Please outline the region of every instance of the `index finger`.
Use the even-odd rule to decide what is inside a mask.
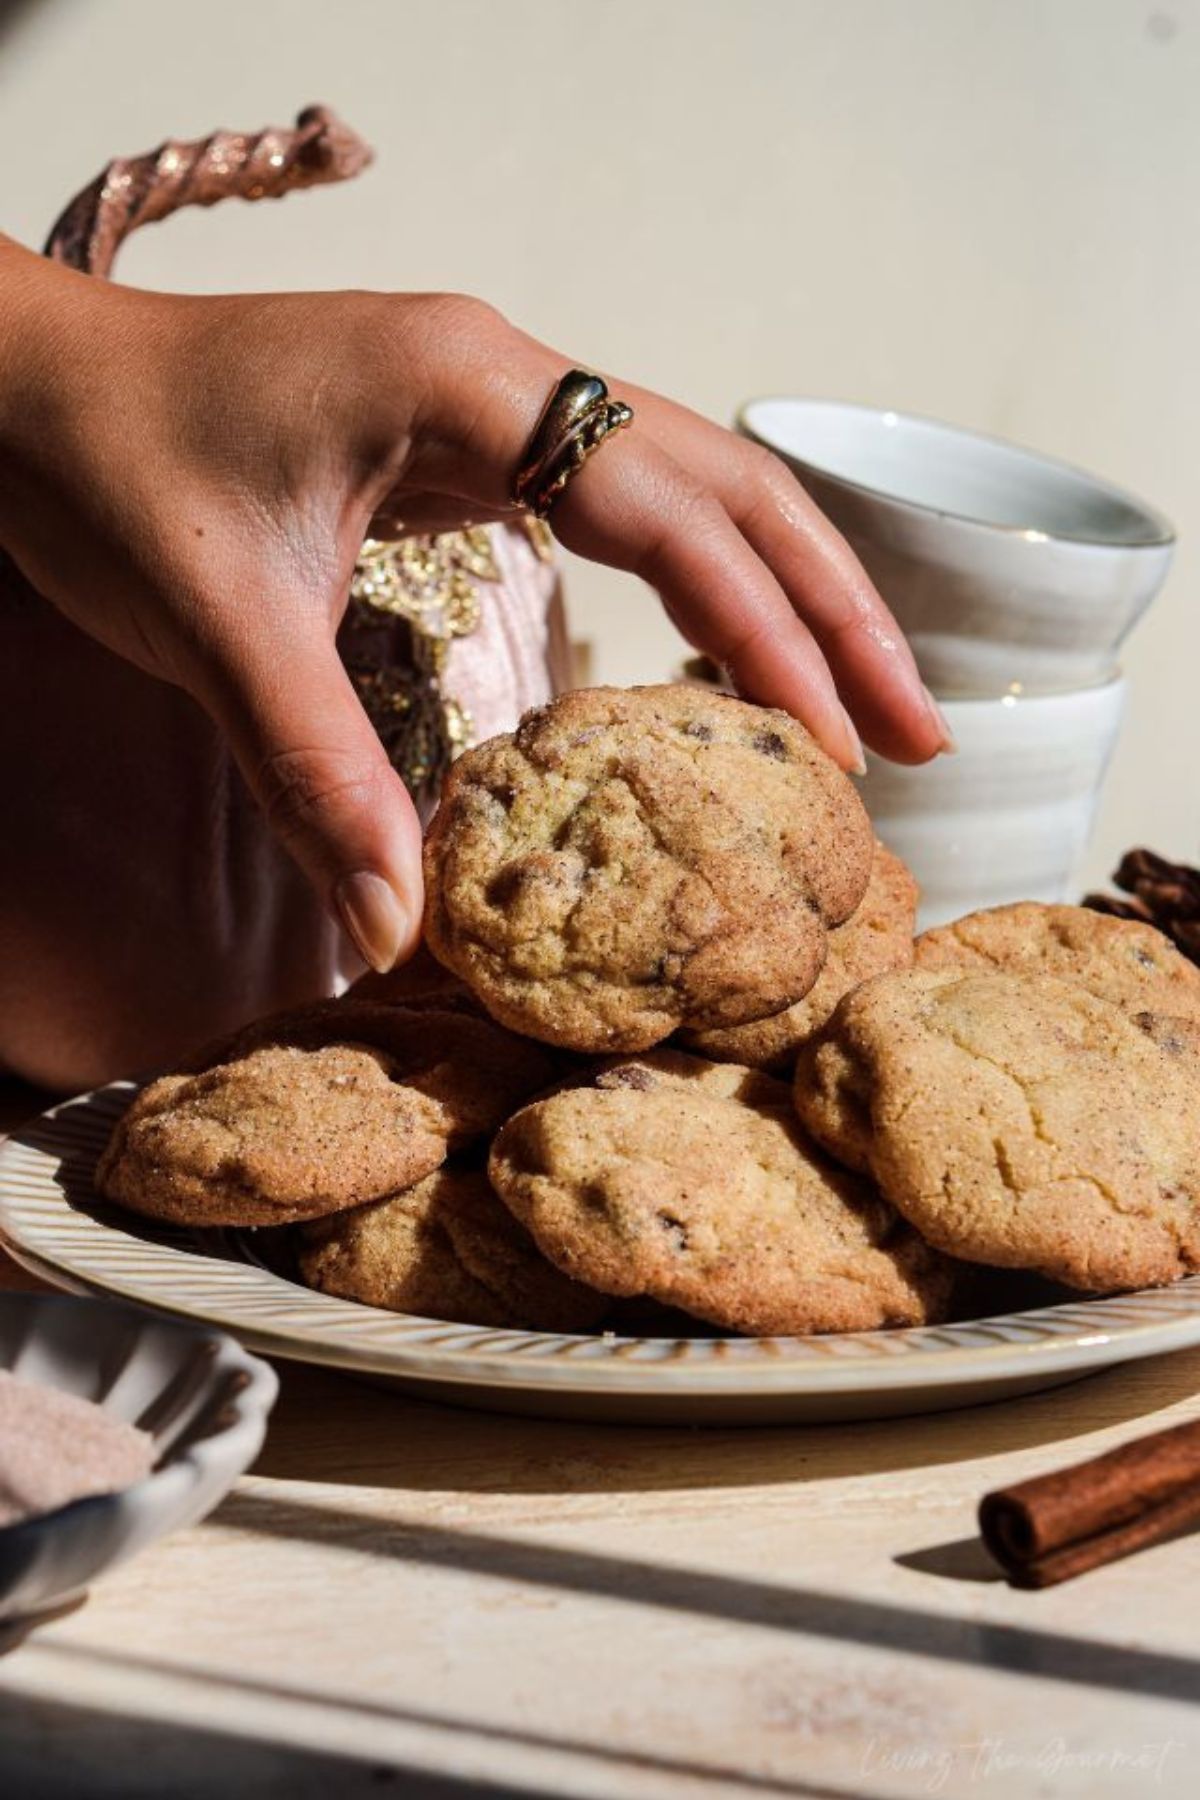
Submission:
[[[635,425],[613,436],[572,480],[552,511],[554,531],[567,548],[598,562],[637,574],[656,587],[669,614],[688,640],[727,667],[743,692],[800,718],[842,767],[862,769],[862,749],[822,653],[776,579],[709,489],[657,444],[652,428]],[[459,496],[466,503],[515,509],[510,486],[546,400],[571,365],[482,309],[465,313],[463,334],[440,341],[429,353],[435,364],[413,432],[414,447],[404,484]]]
[[[796,714],[845,767],[861,766],[861,745],[807,617],[821,609],[796,600],[732,514],[724,496],[733,491],[706,441],[699,460],[686,422],[696,416],[617,383],[615,394],[629,392],[639,410],[632,431],[616,434],[579,470],[553,508],[552,526],[565,545],[588,558],[637,573],[657,587],[672,618],[689,640],[728,666],[743,692]],[[511,483],[545,402],[571,364],[474,302],[448,302],[461,329],[442,332],[430,351],[437,373],[428,383],[408,478],[492,507],[510,501]],[[882,689],[875,711],[896,722],[887,747],[918,761],[934,753],[938,742],[915,671],[903,656],[878,655],[873,674]],[[749,448],[729,434],[706,426],[734,454]]]
[[[923,761],[952,745],[944,720],[924,686],[903,633],[851,547],[819,509],[787,465],[762,446],[742,438],[683,407],[644,390],[630,390],[630,402],[651,424],[659,441],[716,493],[745,537],[775,575],[793,607],[807,620],[827,659],[845,701],[869,744],[898,761]]]

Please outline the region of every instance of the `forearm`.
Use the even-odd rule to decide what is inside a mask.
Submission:
[[[0,237],[0,315],[4,326],[0,338],[0,545],[17,552],[18,522],[28,515],[31,499],[30,455],[45,421],[55,338],[61,333],[59,288],[62,274],[7,237]]]
[[[70,274],[0,233],[0,319],[4,320],[0,341],[0,451],[18,435],[25,436],[20,419],[45,383],[55,338],[63,328],[65,307],[72,296],[65,291],[71,280]]]
[[[34,527],[39,495],[46,478],[61,461],[64,445],[75,432],[86,383],[86,371],[95,358],[100,318],[113,304],[103,285],[53,264],[0,233],[0,465],[0,544],[17,555]]]

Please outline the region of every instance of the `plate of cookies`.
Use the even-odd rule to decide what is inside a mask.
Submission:
[[[342,996],[254,1022],[148,1084],[118,1083],[50,1111],[0,1149],[0,1238],[17,1259],[64,1287],[114,1295],[226,1328],[252,1348],[389,1380],[431,1398],[552,1415],[717,1423],[885,1416],[975,1403],[1068,1381],[1102,1366],[1200,1342],[1200,970],[1150,924],[1068,906],[1023,902],[915,935],[917,884],[876,837],[853,784],[790,717],[698,687],[575,690],[458,758],[427,834],[425,943],[404,969],[365,977]]]

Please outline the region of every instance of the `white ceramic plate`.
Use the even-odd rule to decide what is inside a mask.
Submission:
[[[1101,1367],[1200,1343],[1200,1276],[1161,1290],[1047,1306],[942,1327],[806,1338],[644,1338],[560,1335],[470,1327],[386,1312],[310,1292],[275,1272],[254,1254],[254,1234],[206,1234],[154,1227],[97,1203],[90,1184],[95,1160],[132,1089],[124,1082],[59,1107],[20,1132],[0,1150],[0,1240],[28,1268],[72,1290],[117,1296],[228,1330],[253,1349],[393,1381],[426,1397],[512,1411],[619,1419],[724,1423],[873,1417],[944,1409],[1061,1384]]]

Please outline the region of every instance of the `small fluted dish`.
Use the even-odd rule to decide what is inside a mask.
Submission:
[[[167,1533],[197,1522],[222,1499],[259,1452],[278,1385],[273,1370],[222,1331],[168,1320],[133,1307],[97,1299],[13,1293],[0,1295],[0,1367],[30,1383],[61,1390],[99,1405],[108,1413],[149,1433],[156,1457],[149,1475],[115,1492],[88,1496],[0,1529],[0,1648],[20,1637],[31,1625],[76,1601],[93,1581]]]

